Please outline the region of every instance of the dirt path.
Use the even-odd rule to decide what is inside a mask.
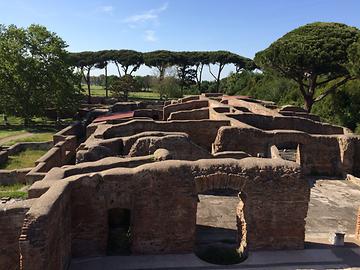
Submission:
[[[29,137],[34,135],[33,133],[27,132],[25,133],[24,133],[12,136],[9,136],[2,139],[0,139],[0,146],[3,145],[8,142],[15,140]]]

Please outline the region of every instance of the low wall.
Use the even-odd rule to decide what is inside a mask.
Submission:
[[[134,113],[133,117],[146,117],[151,118],[155,120],[162,120],[163,115],[163,111],[162,110],[148,109],[143,109],[139,110],[135,110]]]
[[[357,160],[351,150],[354,146],[354,140],[346,141],[346,148],[339,142],[340,138],[347,138],[346,135],[337,136],[315,135],[310,135],[306,133],[293,131],[270,131],[268,132],[253,128],[225,127],[221,127],[213,146],[213,152],[234,151],[243,151],[253,156],[259,156],[270,157],[270,148],[272,145],[281,146],[291,145],[295,144],[299,145],[300,161],[303,173],[307,174],[337,176],[343,176],[347,173],[353,173],[357,165],[352,163]]]
[[[40,180],[44,178],[46,172],[48,172],[51,168],[56,167],[60,167],[69,163],[73,163],[75,160],[76,149],[78,145],[79,140],[85,135],[85,129],[80,122],[76,122],[60,131],[54,135],[53,139],[54,141],[54,145],[48,152],[38,159],[35,163],[36,166],[26,175],[27,182],[32,183]]]
[[[27,182],[26,175],[33,169],[31,168],[22,168],[24,169],[6,170],[0,170],[0,185],[12,185],[17,183],[26,184]]]
[[[202,108],[200,109],[196,109],[184,111],[179,111],[171,113],[168,119],[169,120],[194,120],[209,119],[209,109],[207,108]]]
[[[260,115],[249,113],[244,113],[240,114],[236,114],[227,115],[254,127],[264,130],[296,130],[305,132],[311,134],[321,134],[325,135],[338,134],[344,134],[344,128],[342,127],[319,122],[316,122],[312,120],[298,117],[282,117],[272,116]]]
[[[26,150],[48,150],[53,146],[53,142],[51,141],[47,141],[49,142],[25,142],[17,143],[7,149],[8,155],[15,155]]]
[[[157,121],[134,120],[122,124],[110,126],[99,127],[94,134],[95,138],[100,138],[107,139],[117,137],[131,136],[132,135],[143,132],[144,130],[149,131],[179,132],[183,132],[189,135],[190,139],[195,143],[204,148],[210,151],[211,146],[215,139],[218,129],[223,126],[229,126],[231,121],[221,120],[191,120]]]
[[[4,150],[5,151],[0,151],[0,164],[1,164],[5,163],[8,159],[8,152]]]
[[[171,113],[178,111],[182,111],[189,110],[197,109],[210,106],[208,100],[192,100],[183,103],[179,103],[166,106],[164,108],[163,120],[167,120]]]
[[[73,124],[72,124],[53,135],[54,143],[54,145],[61,141],[65,140],[67,136],[74,136],[78,138],[79,139],[85,137],[86,130],[85,129],[81,122],[78,121]]]
[[[23,201],[14,202],[12,203],[0,204],[0,227],[1,231],[0,244],[0,269],[9,270],[16,270],[20,269],[19,260],[20,254],[19,249],[19,245],[18,241],[23,223],[24,219],[26,213],[34,202],[34,200],[25,200]]]
[[[14,155],[16,155],[21,152],[28,150],[48,150],[52,147],[53,143],[52,141],[47,141],[49,142],[25,142],[17,143],[14,145],[7,148],[4,148],[0,153],[0,164],[3,164],[7,162],[9,156]]]

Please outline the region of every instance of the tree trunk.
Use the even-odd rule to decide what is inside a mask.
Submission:
[[[29,126],[30,122],[30,120],[28,116],[25,116],[24,121],[24,126],[27,127]]]
[[[216,81],[216,88],[218,94],[220,90],[220,79],[222,68],[223,68],[222,65],[219,65],[219,69]]]
[[[106,98],[108,98],[108,83],[107,68],[107,64],[105,67],[105,84]]]
[[[87,81],[88,95],[88,104],[91,104],[91,95],[90,80],[90,67],[87,72],[87,78],[86,76]]]
[[[158,67],[159,73],[159,81],[162,81],[164,78],[165,72],[165,68],[161,66]]]
[[[314,103],[314,101],[313,97],[308,95],[309,96],[304,96],[304,108],[309,114],[311,111],[312,107]]]
[[[128,101],[128,97],[129,91],[125,90],[127,91],[124,91],[124,101],[127,102]]]
[[[116,65],[119,76],[120,79],[122,75],[121,74],[119,66],[117,62],[115,61],[114,60],[115,65]]]
[[[7,119],[7,115],[5,112],[3,115],[3,119],[5,126],[9,126],[8,117]]]
[[[201,64],[200,67],[199,78],[197,84],[198,82],[198,89],[201,94],[201,87],[202,77],[202,73],[204,65],[205,64]]]

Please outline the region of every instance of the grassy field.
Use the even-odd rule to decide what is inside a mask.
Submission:
[[[31,127],[42,126],[53,126],[57,125],[55,120],[44,117],[35,117],[31,119]],[[10,125],[12,129],[20,128],[21,126],[23,129],[23,122],[24,122],[23,118],[14,116],[8,116],[8,122]],[[73,119],[69,118],[67,119],[61,119],[61,121],[64,125],[69,124],[73,122]],[[0,126],[5,126],[5,125],[2,114],[0,114]]]
[[[12,185],[0,185],[0,198],[7,197],[13,198],[17,198],[26,199],[28,195],[27,191],[24,191],[24,188],[26,188],[26,185],[22,184],[16,184]]]
[[[42,133],[36,133],[31,136],[24,138],[13,140],[7,142],[3,145],[10,146],[20,142],[41,142],[52,141],[54,133],[52,132],[46,132]]]
[[[11,129],[8,129],[4,130],[0,130],[0,139],[2,139],[13,136],[22,134],[26,133],[26,130],[17,130]]]
[[[35,163],[35,161],[47,152],[48,151],[40,150],[28,150],[21,152],[17,155],[11,156],[9,156],[8,161],[4,164],[0,164],[0,169],[8,170],[19,169],[23,168],[34,167]]]
[[[130,92],[129,95],[129,99],[134,100],[138,99],[142,100],[147,99],[151,100],[155,100],[160,98],[159,94],[154,92],[149,91],[143,92]],[[91,94],[94,96],[106,96],[106,93],[104,87],[96,85],[92,85],[91,88]],[[84,94],[87,94],[87,90],[85,85],[83,85]],[[109,95],[111,98],[111,91],[109,91]]]

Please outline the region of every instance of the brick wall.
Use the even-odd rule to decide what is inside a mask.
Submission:
[[[18,241],[23,223],[24,218],[26,213],[32,204],[34,200],[27,200],[9,204],[9,203],[0,205],[0,226],[1,230],[0,239],[0,269],[9,270],[15,270],[19,269],[19,255],[20,257]]]
[[[357,215],[356,223],[355,238],[358,240],[360,240],[360,207],[359,207]]]
[[[306,217],[310,190],[307,182],[301,178],[299,167],[294,163],[277,160],[267,160],[250,158],[241,160],[222,159],[218,160],[204,160],[193,162],[171,160],[155,164],[146,164],[133,169],[121,168],[113,169],[97,174],[74,176],[61,181],[55,181],[48,191],[39,198],[26,215],[20,240],[22,270],[65,269],[71,257],[94,256],[106,254],[108,231],[108,210],[115,208],[124,208],[131,210],[131,249],[134,254],[188,253],[192,251],[195,239],[197,200],[197,193],[202,190],[231,187],[242,191],[245,195],[242,220],[246,220],[246,227],[239,223],[239,229],[246,234],[246,241],[249,249],[294,249],[303,248]]]

